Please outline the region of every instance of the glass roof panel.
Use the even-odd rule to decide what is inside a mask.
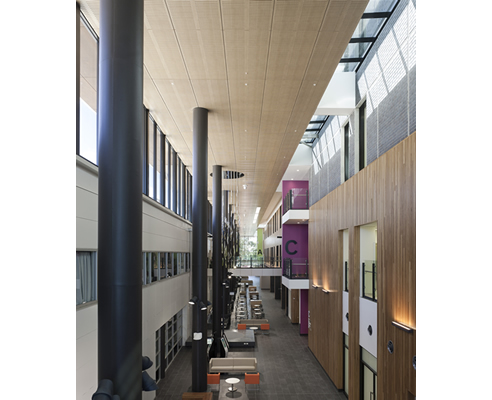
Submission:
[[[371,0],[368,4],[365,11],[366,13],[371,12],[387,12],[392,11],[394,7],[398,0]]]
[[[336,72],[350,72],[355,70],[359,64],[358,62],[351,62],[347,63],[346,62],[342,63],[339,63],[337,67]]]
[[[357,71],[373,44],[387,20],[398,4],[400,0],[370,0],[365,10],[363,18],[359,22],[352,36],[352,39],[368,38],[372,38],[371,42],[361,41],[354,43],[349,43],[339,64],[336,70],[338,72],[344,72]],[[371,13],[389,13],[387,17],[383,14],[371,15]]]
[[[372,37],[376,37],[379,33],[381,27],[386,18],[371,18],[367,19],[361,19],[358,24],[351,38]]]
[[[328,115],[313,115],[306,129],[302,138],[301,139],[301,143],[312,144],[319,136],[320,132],[328,118]]]
[[[312,129],[320,129],[323,125],[323,123],[310,123],[307,128],[307,129],[311,130]]]
[[[367,51],[371,44],[372,43],[349,43],[344,53],[343,58],[360,58],[364,57]]]

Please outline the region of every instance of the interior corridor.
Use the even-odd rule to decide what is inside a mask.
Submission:
[[[209,385],[207,389],[212,390],[214,399],[229,399],[233,398],[243,400],[265,399],[274,400],[307,399],[320,399],[341,400],[346,398],[343,392],[338,391],[311,352],[308,348],[308,336],[299,336],[299,324],[292,325],[281,306],[280,300],[275,300],[274,293],[264,289],[259,289],[266,317],[270,324],[270,334],[266,335],[257,330],[255,348],[230,349],[229,357],[257,357],[260,385],[249,385],[245,391],[244,374],[221,374],[220,392],[217,385]],[[192,382],[191,371],[192,347],[183,347],[167,370],[164,379],[160,380],[156,400],[181,400],[182,393],[190,391]],[[230,386],[224,380],[230,377],[239,378],[238,389],[235,393],[231,393],[226,389]],[[253,279],[257,283],[258,278]]]

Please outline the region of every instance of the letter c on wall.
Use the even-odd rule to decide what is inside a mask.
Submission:
[[[297,252],[297,250],[291,251],[289,249],[289,244],[292,243],[296,245],[297,245],[297,242],[294,240],[290,240],[286,242],[286,250],[287,254],[291,255],[295,255]]]

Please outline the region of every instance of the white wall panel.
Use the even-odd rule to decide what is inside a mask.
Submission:
[[[349,299],[348,292],[344,291],[343,290],[342,297],[342,303],[343,301],[342,310],[342,330],[347,336],[349,333],[348,329],[349,325],[349,320],[348,322],[346,316],[349,311]]]
[[[155,332],[166,322],[180,310],[187,306],[190,296],[190,272],[151,284],[143,288],[142,353],[155,360]],[[191,252],[191,224],[149,199],[143,199],[143,214],[142,218],[143,228],[143,251]],[[97,302],[77,308],[76,349],[77,357],[76,396],[77,400],[90,400],[97,387]],[[98,186],[97,167],[77,157],[76,180],[76,249],[97,251],[97,201]],[[189,330],[187,312],[183,319],[184,341]],[[143,400],[155,399],[155,392],[143,393]],[[155,365],[148,370],[150,376],[155,376]]]
[[[180,310],[188,306],[188,301],[190,297],[190,273],[186,273],[176,277],[170,278],[144,287],[142,297],[143,308],[142,341],[142,354],[149,356],[155,363],[155,332],[166,322]],[[97,387],[97,302],[92,305],[80,307],[77,311],[76,367],[77,371],[76,392],[77,400],[90,400]],[[183,337],[185,341],[189,329],[186,325],[187,320],[183,315]],[[154,399],[155,392],[143,396],[145,400]],[[155,377],[155,364],[148,371],[151,377]]]
[[[375,357],[377,358],[377,302],[361,298],[360,299],[360,310],[359,308],[360,318],[359,341],[360,345],[368,351]],[[372,328],[372,335],[369,335],[368,328],[369,324]]]

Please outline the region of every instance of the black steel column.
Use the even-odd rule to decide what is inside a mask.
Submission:
[[[222,215],[221,219],[222,223],[222,274],[221,276],[223,288],[223,296],[222,311],[224,323],[223,330],[226,328],[225,324],[227,318],[230,318],[228,310],[229,289],[225,287],[225,282],[227,279],[227,246],[228,234],[226,221],[229,199],[229,191],[225,189],[222,193],[223,197],[222,202]]]
[[[213,222],[213,330],[215,353],[215,357],[220,357],[221,321],[222,316],[223,292],[222,283],[223,279],[222,274],[222,250],[221,252],[222,239],[222,166],[214,165],[213,168],[213,206],[212,208],[213,214],[212,218]]]
[[[100,18],[98,120],[99,148],[98,217],[98,380],[109,379],[114,383],[114,393],[126,400],[140,400],[142,396],[142,168],[144,123],[142,110],[143,98],[143,0],[101,0],[100,5]]]
[[[208,178],[207,174],[208,164],[208,110],[198,107],[193,109],[193,204],[192,211],[193,215],[192,244],[193,263],[192,268],[193,291],[192,295],[198,298],[197,304],[193,306],[192,374],[192,392],[205,392],[207,388],[207,338],[206,311],[201,310],[200,301],[207,305],[207,216],[208,210],[207,189]],[[201,333],[201,339],[196,338]]]

